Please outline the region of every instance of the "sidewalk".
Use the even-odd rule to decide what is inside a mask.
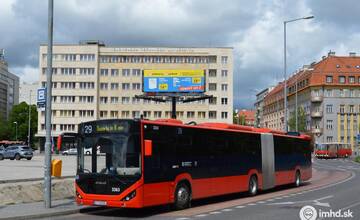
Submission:
[[[73,214],[81,212],[89,212],[98,210],[104,207],[99,207],[79,206],[75,203],[73,199],[69,199],[65,200],[60,200],[52,201],[52,208],[47,210],[44,206],[44,202],[27,203],[11,205],[4,206],[0,206],[0,220],[9,220],[32,219],[43,218],[53,216],[57,216]]]

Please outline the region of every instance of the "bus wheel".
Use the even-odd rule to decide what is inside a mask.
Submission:
[[[174,208],[177,210],[185,209],[190,207],[191,193],[189,188],[186,184],[182,183],[181,183],[176,187],[175,194],[175,199]]]
[[[299,171],[296,171],[295,177],[295,181],[294,185],[297,187],[299,187],[301,184],[301,175]]]
[[[252,175],[249,180],[249,187],[248,192],[250,196],[255,196],[257,194],[258,188],[258,184],[257,177],[254,175]]]

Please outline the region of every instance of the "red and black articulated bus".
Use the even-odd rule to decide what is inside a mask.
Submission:
[[[317,144],[316,147],[315,152],[315,156],[318,158],[324,159],[341,158],[346,158],[352,155],[352,151],[351,146],[352,145],[343,143],[337,142],[333,142],[329,143],[325,143]]]
[[[174,204],[175,209],[183,209],[189,207],[191,200],[239,192],[247,192],[251,195],[255,195],[259,190],[267,190],[279,185],[292,184],[299,186],[301,182],[310,179],[312,175],[310,137],[303,135],[294,136],[268,129],[261,129],[222,123],[183,124],[181,121],[172,119],[160,120],[137,120],[114,119],[93,121],[80,124],[77,136],[78,140],[78,160],[76,180],[76,200],[78,204],[139,208],[167,204]],[[86,155],[83,150],[92,147],[94,151],[100,148],[100,154]]]

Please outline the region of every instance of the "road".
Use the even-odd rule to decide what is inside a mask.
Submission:
[[[300,188],[282,187],[277,189],[262,193],[254,197],[248,197],[242,194],[226,196],[193,202],[193,207],[186,210],[176,211],[172,211],[165,207],[157,207],[138,210],[117,209],[111,208],[89,213],[82,213],[66,216],[55,217],[45,219],[74,219],[78,220],[105,219],[126,219],[133,218],[166,219],[182,220],[193,219],[210,219],[214,220],[235,219],[253,219],[279,220],[300,219],[299,214],[300,209],[306,205],[310,205],[314,207],[319,215],[331,210],[335,212],[339,210],[345,211],[349,209],[352,213],[353,219],[360,219],[360,165],[348,160],[339,159],[335,160],[315,160],[313,164],[314,172],[314,176],[310,183],[304,183]],[[335,218],[318,218],[316,219],[337,219]],[[306,220],[311,220],[311,216],[307,216]]]
[[[0,182],[2,181],[17,180],[24,179],[43,178],[44,174],[44,154],[37,154],[30,160],[23,159],[18,161],[14,160],[5,159],[0,161],[0,167],[1,173],[0,178]],[[67,156],[57,155],[52,155],[52,159],[62,159],[62,176],[75,176],[76,170],[76,156],[72,155]]]

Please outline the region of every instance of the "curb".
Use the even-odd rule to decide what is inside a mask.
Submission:
[[[42,177],[38,177],[40,178],[35,178],[21,179],[5,180],[0,180],[0,184],[15,183],[28,182],[41,181],[45,179]],[[52,177],[52,180],[59,180],[71,178],[75,178],[75,176],[62,176],[64,177],[56,178]]]
[[[14,216],[10,217],[0,218],[0,220],[23,220],[34,219],[50,217],[62,216],[74,214],[79,213],[86,213],[103,210],[104,209],[106,209],[106,207],[81,207],[83,208],[79,208],[70,210],[61,210],[53,212],[36,214],[26,215],[18,216]]]

